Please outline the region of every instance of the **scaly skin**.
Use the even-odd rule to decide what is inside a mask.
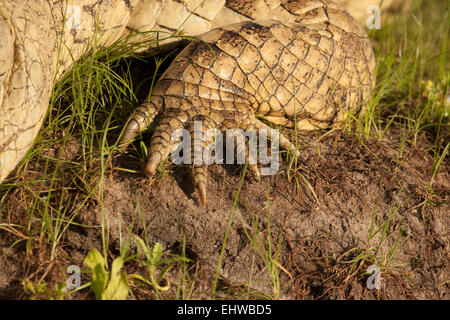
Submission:
[[[329,0],[316,1],[290,2],[283,5],[283,19],[246,21],[215,29],[201,36],[199,41],[190,43],[176,58],[159,80],[152,92],[151,98],[138,108],[128,121],[121,143],[124,149],[138,132],[145,130],[159,114],[159,119],[150,143],[148,164],[146,170],[150,176],[154,173],[159,162],[165,160],[179,142],[170,138],[175,130],[187,127],[200,116],[211,124],[202,128],[204,132],[210,127],[223,129],[260,129],[266,126],[255,117],[262,117],[271,122],[291,127],[296,123],[299,130],[311,130],[339,126],[345,118],[350,108],[358,108],[369,99],[374,81],[375,62],[370,42],[361,27],[344,9]],[[206,204],[207,164],[193,164],[191,168],[194,186],[198,189],[202,203]],[[281,146],[296,151],[285,137],[281,141]],[[236,2],[233,10],[250,10],[249,6],[242,8],[242,2]],[[254,165],[252,171],[257,172]]]
[[[289,125],[293,115],[289,95],[290,86],[285,84],[291,79],[305,90],[299,90],[297,100],[305,117],[298,119],[302,129],[322,128],[340,121],[351,103],[336,103],[337,93],[327,95],[324,89],[333,87],[333,80],[340,90],[358,89],[366,96],[370,80],[353,71],[363,67],[363,55],[369,70],[360,72],[373,75],[373,58],[369,43],[362,29],[340,9],[335,9],[336,15],[328,21],[323,20],[325,7],[330,1],[274,0],[207,0],[202,5],[202,0],[39,0],[27,1],[1,0],[0,8],[0,183],[12,171],[32,144],[43,122],[48,106],[53,81],[58,79],[96,42],[106,45],[134,30],[144,31],[157,30],[170,32],[182,26],[187,35],[199,35],[218,27],[250,20],[260,21],[270,19],[282,21],[283,25],[267,21],[262,28],[269,35],[267,52],[241,39],[244,25],[234,25],[235,30],[220,29],[202,37],[214,45],[220,57],[212,68],[201,65],[200,60],[208,54],[201,51],[200,42],[190,45],[160,81],[155,89],[152,108],[134,112],[136,122],[130,121],[123,140],[129,140],[136,132],[144,129],[143,123],[149,123],[161,111],[164,115],[158,127],[164,129],[165,116],[180,119],[180,127],[188,124],[195,115],[208,114],[207,108],[214,108],[214,124],[223,128],[261,126],[254,118],[255,114],[263,115],[270,121]],[[272,74],[266,80],[256,73],[251,72],[226,80],[226,70],[219,71],[220,63],[228,63],[236,69],[249,68],[252,59],[262,60],[268,55],[286,47],[287,35],[296,28],[306,34],[295,36],[297,42],[309,45],[312,54],[302,57],[301,47],[292,46],[290,62],[306,68],[295,69],[298,77],[290,76],[289,68],[274,68],[270,62],[258,71]],[[189,50],[199,52],[189,64],[191,69],[201,73],[197,79],[190,80],[174,71],[178,68],[187,72],[186,54]],[[232,41],[242,41],[251,51],[238,58],[223,36],[226,32]],[[317,75],[321,72],[327,75],[319,89],[315,88],[314,77],[307,81],[300,79],[300,73],[310,69]],[[207,93],[204,97],[193,96],[191,89],[200,86],[214,94],[219,94],[220,99],[214,100]],[[333,63],[334,59],[343,59],[341,49],[350,62],[351,70],[339,71],[339,64]],[[232,108],[231,100],[238,102],[233,115],[225,116],[224,108]],[[184,101],[180,96],[180,91],[188,82],[192,82]],[[166,101],[171,97],[163,92],[165,86],[169,86],[177,103]],[[151,150],[161,152],[163,147],[152,141]],[[271,34],[278,28],[285,28],[286,35]],[[187,108],[186,121],[178,112],[182,107]],[[219,87],[215,80],[206,77],[224,79]],[[314,45],[317,35],[325,42]],[[308,91],[313,102],[305,103]],[[325,25],[344,32],[326,30]],[[319,97],[332,104],[327,108]],[[281,143],[288,147],[288,141],[282,137]],[[334,73],[343,73],[340,81]],[[360,99],[349,93],[349,99]],[[359,12],[348,7],[355,15]],[[155,165],[148,166],[150,173]],[[273,99],[265,101],[269,94]],[[193,102],[188,108],[187,100]],[[154,155],[150,163],[156,162]],[[327,52],[330,48],[337,51]],[[331,42],[326,40],[331,35]],[[254,36],[258,38],[259,30]]]

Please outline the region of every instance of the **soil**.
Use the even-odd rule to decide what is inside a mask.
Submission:
[[[322,133],[301,133],[299,169],[288,178],[284,164],[277,175],[263,177],[260,182],[245,178],[233,212],[233,207],[243,167],[235,165],[211,165],[206,208],[200,204],[184,167],[168,166],[166,174],[158,173],[153,179],[117,170],[118,167],[136,169],[142,166],[131,151],[116,157],[106,177],[103,212],[110,229],[110,256],[117,256],[128,231],[143,238],[147,232],[150,245],[159,241],[167,252],[180,254],[185,240],[187,256],[192,260],[188,269],[189,276],[196,276],[192,290],[192,298],[211,298],[212,286],[230,213],[234,212],[225,248],[217,295],[225,297],[241,297],[250,287],[254,297],[277,296],[268,265],[255,251],[268,252],[270,235],[272,250],[279,252],[277,257],[280,288],[278,297],[282,299],[449,299],[450,266],[449,261],[449,194],[450,186],[448,157],[441,165],[435,176],[431,193],[429,189],[433,165],[432,146],[424,135],[413,145],[407,144],[401,149],[399,132],[392,128],[384,138],[364,142],[336,130],[321,137]],[[101,229],[92,227],[101,224],[102,207],[94,200],[78,216],[63,238],[56,259],[49,261],[49,244],[38,236],[26,246],[25,240],[10,248],[22,235],[0,229],[0,299],[30,298],[20,282],[24,279],[44,279],[50,286],[65,279],[64,269],[71,264],[81,265],[87,251],[93,247],[101,249]],[[375,231],[392,215],[386,231],[393,235],[382,241],[376,254],[381,270],[381,290],[366,287],[368,265],[377,264],[369,259],[356,270],[351,270],[351,263],[344,263],[354,258],[366,248],[372,221],[375,216]],[[0,220],[26,226],[28,222],[23,187],[10,192],[0,211]],[[146,287],[132,285],[134,298],[145,299],[154,298],[154,292]],[[131,262],[125,266],[127,272],[146,272],[138,264]],[[86,289],[70,297],[76,299],[90,299],[94,297]],[[380,232],[368,244],[373,247],[379,246]],[[167,275],[176,284],[178,272],[176,268]],[[398,244],[393,255],[389,255],[397,240]],[[252,244],[246,234],[251,235],[257,244]]]

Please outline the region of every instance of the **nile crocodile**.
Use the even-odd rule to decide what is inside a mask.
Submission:
[[[261,128],[266,126],[255,117],[260,116],[272,122],[290,126],[296,121],[300,130],[308,130],[337,126],[342,123],[349,108],[368,100],[373,86],[375,63],[371,45],[363,28],[339,3],[343,4],[362,20],[367,16],[354,8],[348,0],[333,1],[327,0],[99,0],[39,0],[27,1],[1,0],[0,8],[0,183],[13,170],[32,144],[43,122],[48,107],[52,86],[95,41],[105,46],[135,31],[150,31],[175,32],[181,25],[186,35],[200,35],[200,41],[193,42],[184,49],[157,83],[150,98],[134,112],[128,121],[122,139],[123,147],[158,116],[158,124],[150,144],[150,156],[147,172],[154,173],[157,163],[167,157],[173,143],[168,138],[174,129],[190,126],[193,119],[204,119],[209,126],[221,128]],[[206,168],[202,166],[193,166],[193,181],[205,203]],[[281,144],[289,148],[289,141],[281,136]]]

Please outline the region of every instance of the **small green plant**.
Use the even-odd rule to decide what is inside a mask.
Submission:
[[[245,221],[242,221],[243,231],[250,242],[254,250],[255,255],[259,255],[262,260],[263,260],[272,281],[272,291],[273,295],[271,298],[276,299],[280,298],[281,288],[280,275],[279,270],[285,272],[288,276],[292,278],[288,271],[283,267],[279,261],[279,256],[281,251],[282,235],[280,234],[276,251],[273,247],[270,216],[269,194],[267,194],[267,238],[264,237],[258,227],[257,221],[253,218],[253,223],[255,230],[254,234],[250,234],[246,227]],[[237,203],[246,174],[248,163],[247,161],[243,169],[238,189],[235,195],[232,209],[229,216],[221,249],[217,266],[215,278],[213,286],[212,297],[215,298],[217,285],[221,268],[229,232],[235,211],[237,207]],[[265,295],[258,292],[251,292],[251,288],[253,268],[253,262],[250,271],[250,277],[248,285],[248,289],[245,296],[248,300],[250,296],[266,299],[270,298]]]
[[[130,290],[127,274],[123,271],[120,271],[124,263],[123,257],[116,258],[112,263],[110,273],[106,269],[106,260],[97,249],[94,248],[90,250],[85,259],[85,263],[90,269],[92,273],[92,279],[90,282],[90,288],[94,293],[97,300],[125,300],[127,297]]]
[[[291,274],[283,267],[280,261],[281,246],[283,241],[283,234],[280,233],[276,248],[272,238],[272,231],[269,190],[268,189],[266,205],[267,221],[267,235],[264,235],[265,232],[259,229],[255,214],[251,216],[253,223],[254,229],[252,233],[249,232],[248,228],[245,228],[245,222],[242,221],[243,230],[255,253],[263,260],[272,281],[272,299],[279,299],[281,292],[281,288],[282,284],[280,278],[280,271],[284,272],[291,280],[292,278]],[[263,298],[269,298],[268,296]]]
[[[25,292],[27,292],[31,294],[30,300],[42,299],[57,300],[63,300],[65,293],[64,289],[65,285],[64,283],[57,283],[54,288],[48,288],[48,284],[45,280],[40,280],[36,282],[33,282],[29,279],[24,279],[22,282],[22,286]]]
[[[163,253],[163,249],[161,244],[157,242],[151,251],[149,244],[139,237],[135,236],[136,240],[139,244],[138,251],[140,246],[146,259],[145,263],[148,269],[149,278],[148,279],[138,274],[132,274],[133,278],[138,280],[151,286],[155,289],[157,293],[160,291],[165,291],[169,290],[170,286],[170,282],[166,277],[165,279],[165,274],[173,267],[175,262],[189,262],[189,259],[182,257],[177,257],[166,259],[162,259]],[[158,270],[162,268],[161,270],[158,276]],[[143,253],[139,252],[139,256]],[[164,282],[166,284],[161,284]]]
[[[369,273],[363,268],[372,265],[376,265],[382,272],[387,270],[399,272],[401,274],[405,276],[411,281],[402,271],[403,263],[398,264],[394,262],[399,260],[396,256],[397,249],[403,245],[407,241],[409,237],[405,237],[401,229],[402,228],[396,228],[391,232],[387,232],[394,216],[398,211],[398,206],[394,205],[387,219],[375,231],[375,223],[377,206],[375,207],[373,216],[367,239],[363,248],[359,247],[355,247],[345,252],[337,258],[337,262],[350,265],[350,267],[346,281],[355,276],[356,275],[368,275]],[[387,252],[381,252],[382,245],[390,238],[396,236],[393,244]],[[374,240],[379,233],[378,241],[374,244]],[[347,257],[351,257],[347,260],[342,260]]]
[[[248,162],[246,162],[242,172],[241,178],[239,184],[238,189],[234,198],[233,205],[228,218],[226,229],[225,228],[224,240],[223,240],[216,271],[215,277],[211,294],[212,298],[215,298],[217,285],[221,268],[222,268],[222,263],[228,236],[231,227],[231,223],[234,215],[238,200],[246,174],[247,169],[248,165]]]

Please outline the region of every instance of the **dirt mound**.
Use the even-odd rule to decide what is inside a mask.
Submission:
[[[225,282],[232,284],[248,284],[250,278],[252,288],[271,295],[274,287],[268,258],[269,246],[268,237],[270,232],[273,255],[287,272],[281,271],[281,298],[366,298],[378,296],[385,298],[444,298],[446,287],[441,285],[449,277],[448,254],[450,217],[447,205],[423,207],[431,177],[432,158],[423,148],[409,146],[405,157],[399,157],[398,138],[391,134],[389,138],[362,145],[353,138],[331,134],[317,143],[317,134],[301,135],[301,169],[291,173],[291,183],[287,178],[284,166],[278,175],[263,178],[261,182],[245,181],[233,212],[233,204],[238,191],[241,169],[236,166],[211,165],[207,208],[200,206],[185,169],[177,168],[174,173],[163,177],[155,177],[151,186],[146,178],[115,175],[107,180],[104,212],[110,223],[113,238],[119,239],[119,228],[123,231],[135,221],[135,230],[141,234],[144,226],[153,242],[159,241],[167,248],[176,248],[184,239],[202,265],[214,275],[229,218],[234,211],[220,274]],[[356,276],[350,281],[345,280],[350,274],[350,264],[341,263],[355,257],[369,246],[380,247],[375,254],[384,273],[381,291],[367,289],[365,283],[366,276]],[[448,196],[448,172],[444,165],[437,175],[434,187],[436,194]],[[369,232],[375,214],[375,230],[386,222],[387,233],[393,235],[381,242],[381,231],[368,242]],[[87,222],[99,223],[100,211],[87,215]],[[146,225],[137,217],[136,204],[138,198]],[[367,260],[358,271],[364,273],[371,259]],[[358,248],[343,257],[338,258],[352,248]],[[397,249],[390,255],[397,241]]]
[[[363,299],[379,298],[448,299],[449,257],[449,241],[448,226],[450,222],[448,203],[449,178],[448,163],[444,162],[436,174],[433,186],[434,194],[428,193],[434,159],[420,141],[414,146],[406,145],[400,155],[399,134],[391,132],[383,139],[362,143],[339,132],[332,132],[318,141],[318,133],[302,134],[300,167],[290,172],[289,183],[284,164],[277,175],[264,177],[260,183],[245,179],[233,211],[233,205],[239,186],[242,167],[211,165],[210,170],[207,207],[200,206],[186,171],[181,167],[169,166],[174,171],[162,176],[161,172],[150,181],[143,176],[114,172],[106,179],[103,212],[110,229],[112,245],[118,248],[129,230],[143,237],[145,227],[150,243],[161,242],[166,249],[179,254],[184,239],[190,256],[201,270],[194,292],[210,292],[229,220],[232,216],[220,272],[220,290],[250,288],[266,295],[289,299],[318,298]],[[97,228],[86,228],[73,226],[66,233],[64,249],[69,261],[81,264],[86,251],[95,246],[101,248],[101,231]],[[19,284],[12,281],[27,272],[12,261],[25,258],[20,245],[6,251],[9,241],[4,237],[2,241],[3,267],[0,273],[0,296],[11,297],[13,288]],[[80,215],[77,221],[85,225],[100,225],[102,208],[95,204]],[[372,263],[381,268],[381,290],[367,289],[365,272]],[[122,167],[139,167],[131,155],[125,153],[118,161]],[[14,196],[6,202],[20,211]]]

